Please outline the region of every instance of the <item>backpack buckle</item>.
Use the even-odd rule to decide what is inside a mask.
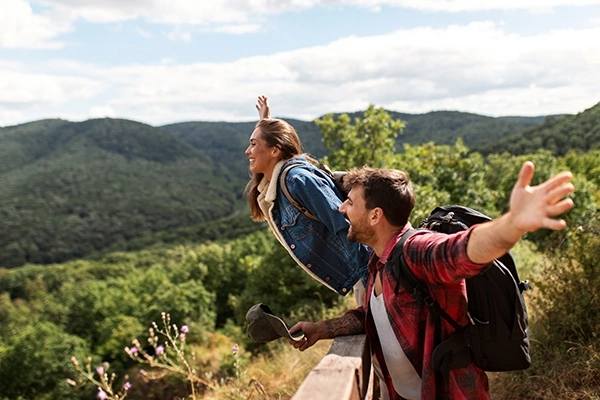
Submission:
[[[521,292],[532,289],[531,288],[531,286],[528,280],[524,280],[524,281],[519,282],[518,286]]]
[[[441,218],[444,222],[448,223],[451,222],[454,217],[454,212],[450,211],[452,212],[450,212]]]
[[[426,306],[431,307],[435,304],[435,303],[434,299],[430,296],[426,296],[423,300]]]

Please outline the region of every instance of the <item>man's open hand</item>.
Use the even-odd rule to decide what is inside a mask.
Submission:
[[[530,160],[524,163],[510,197],[510,210],[508,214],[511,222],[515,228],[525,232],[531,232],[543,228],[558,230],[566,228],[565,220],[555,218],[571,209],[574,204],[571,198],[565,198],[576,190],[571,182],[573,175],[569,172],[563,172],[556,175],[536,186],[529,186],[534,174],[534,165]]]

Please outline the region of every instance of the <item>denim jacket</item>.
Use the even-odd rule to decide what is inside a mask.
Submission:
[[[348,240],[347,235],[350,224],[338,210],[341,203],[341,195],[329,176],[301,156],[296,156],[293,162],[302,161],[302,165],[291,168],[286,177],[287,187],[292,197],[316,216],[316,221],[307,217],[289,202],[278,186],[279,174],[290,160],[282,161],[276,165],[268,188],[262,187],[268,191],[262,198],[269,204],[268,211],[265,215],[270,228],[298,265],[319,282],[342,295],[346,295],[359,279],[366,279],[370,251],[367,246]]]

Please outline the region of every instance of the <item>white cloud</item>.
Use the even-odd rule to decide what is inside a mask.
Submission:
[[[190,42],[192,38],[192,33],[188,31],[184,31],[180,29],[176,29],[167,33],[167,37],[171,40],[175,41]]]
[[[292,5],[277,8],[275,1],[272,7],[269,1],[255,0],[223,0],[201,1],[177,0],[89,0],[84,2],[77,0],[38,0],[57,12],[93,22],[111,22],[143,19],[149,22],[164,24],[220,25],[224,24],[245,23],[249,22],[251,16],[273,13],[279,10],[287,11],[296,7]]]
[[[0,68],[0,105],[4,108],[27,106],[34,106],[44,104],[51,105],[62,104],[69,102],[89,99],[98,94],[102,87],[102,83],[88,78],[76,76],[63,76],[56,74],[46,74],[31,72],[22,72],[18,70]],[[21,66],[22,70],[27,67]]]
[[[469,11],[500,10],[507,10],[511,9],[520,10],[548,10],[563,6],[582,6],[600,4],[599,0],[487,0],[483,1],[479,0],[338,0],[332,2],[349,5],[354,5],[378,8],[382,6],[390,6],[432,11],[452,12]],[[331,2],[325,0],[320,3],[330,4]]]
[[[88,0],[84,2],[77,0],[37,0],[64,13],[69,13],[90,21],[102,22],[119,21],[142,18],[152,22],[175,24],[194,24],[198,25],[217,24],[253,23],[253,18],[293,11],[308,9],[321,6],[356,6],[369,8],[375,11],[380,10],[384,6],[433,11],[450,12],[517,9],[522,10],[547,10],[563,6],[573,7],[600,4],[600,0],[427,0],[222,0],[200,1],[178,0]]]
[[[261,27],[259,24],[238,24],[236,25],[226,25],[216,28],[215,31],[224,33],[235,34],[241,34],[252,33],[260,31]]]
[[[48,16],[38,15],[34,13],[29,3],[25,0],[3,0],[2,5],[2,12],[0,12],[0,48],[55,48],[63,46],[60,42],[54,41],[57,36],[69,30],[70,26],[64,19],[60,18],[53,20]]]
[[[462,26],[451,26],[443,29],[425,28],[406,29],[378,36],[344,38],[325,45],[219,63],[178,64],[173,61],[156,65],[134,65],[116,68],[71,65],[67,63],[54,64],[42,74],[27,66],[19,66],[30,72],[16,72],[17,67],[0,64],[0,106],[22,111],[18,118],[36,119],[39,110],[58,110],[55,116],[80,119],[101,114],[130,118],[153,124],[160,124],[186,120],[250,120],[255,118],[254,101],[258,94],[270,95],[275,115],[308,119],[329,112],[361,110],[370,103],[405,112],[422,112],[440,109],[452,109],[492,115],[537,115],[580,111],[600,101],[600,82],[597,77],[600,66],[600,28],[564,30],[534,35],[515,35],[490,22],[481,22]]]
[[[57,38],[72,29],[75,23],[80,20],[97,23],[118,22],[138,20],[175,27],[188,26],[187,30],[170,30],[169,37],[175,40],[191,40],[192,28],[234,34],[245,34],[260,30],[268,16],[319,7],[331,7],[350,6],[367,8],[373,11],[380,11],[385,6],[431,11],[450,12],[516,9],[534,11],[546,11],[562,6],[570,7],[600,4],[600,0],[416,0],[213,0],[209,1],[165,0],[3,0],[2,9],[0,16],[0,48],[54,48],[64,46]],[[35,13],[30,4],[41,5],[41,11]]]

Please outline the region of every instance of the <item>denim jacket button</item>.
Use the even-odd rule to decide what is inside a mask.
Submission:
[[[342,293],[346,293],[347,292],[347,288],[343,288],[341,289]]]
[[[282,225],[280,228],[280,231],[284,231],[285,229],[284,225],[283,227]]]
[[[296,246],[294,245],[296,244],[291,244],[290,247],[293,251],[294,250]]]
[[[312,264],[307,264],[306,267],[310,269],[312,268]]]

